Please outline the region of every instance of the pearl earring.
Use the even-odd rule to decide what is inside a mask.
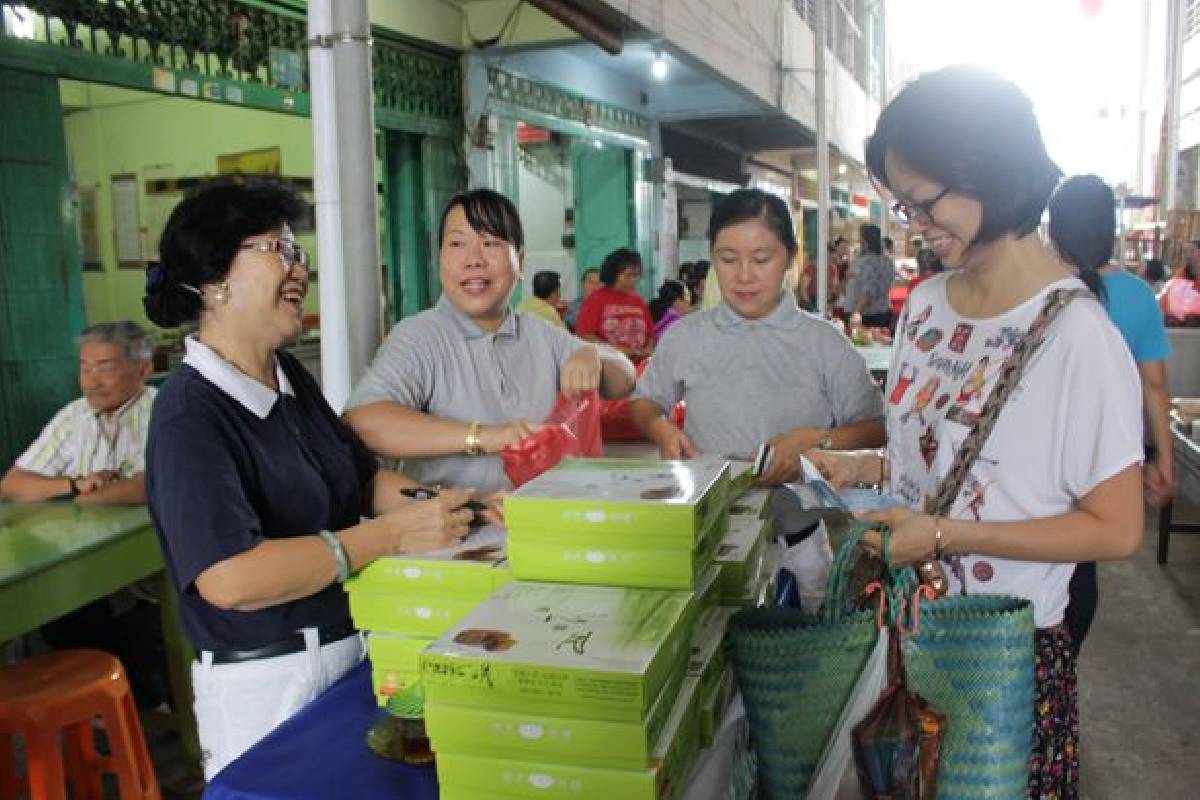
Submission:
[[[223,282],[217,286],[213,293],[213,299],[216,304],[223,305],[229,301],[229,296],[230,288],[228,282]]]

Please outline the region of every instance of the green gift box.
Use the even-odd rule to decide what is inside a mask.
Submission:
[[[693,592],[515,581],[500,588],[422,653],[421,667],[427,702],[488,707],[503,710],[614,721],[643,721],[668,680],[674,666],[686,656],[691,631],[709,588],[698,594]]]
[[[511,537],[509,549],[514,572],[517,579],[633,587],[692,590],[712,560],[727,518],[722,514],[713,522],[713,526],[693,547],[675,546],[656,546],[646,536],[638,534],[606,533],[585,530],[563,531],[526,530]]]
[[[504,528],[489,525],[474,531],[455,547],[418,556],[386,556],[375,560],[346,582],[345,588],[352,595],[357,592],[392,592],[426,594],[437,593],[483,597],[497,587],[497,575],[506,558]]]
[[[731,666],[726,664],[718,675],[716,680],[708,689],[706,694],[700,694],[700,703],[697,716],[699,746],[704,749],[712,744],[734,692],[735,683]]]
[[[728,505],[728,513],[732,516],[747,515],[759,518],[764,518],[768,516],[767,505],[770,495],[771,489],[767,487],[760,487],[756,486],[744,493],[740,497],[732,498]]]
[[[472,593],[459,595],[449,594],[419,594],[394,591],[374,591],[358,590],[349,593],[351,614],[355,625],[360,629],[422,637],[437,637],[471,612],[491,591],[490,586]]]
[[[427,702],[425,708],[426,731],[436,752],[456,752],[505,759],[562,763],[607,768],[644,769],[651,765],[654,749],[675,705],[684,676],[684,665],[680,660],[645,720],[638,721],[615,721],[575,718],[520,711],[507,711],[481,706],[462,706]]]
[[[698,749],[697,698],[695,678],[685,680],[651,757],[652,766],[642,769],[609,769],[573,764],[490,757],[441,750],[437,751],[438,782],[444,797],[456,800],[494,799],[525,800],[529,798],[570,798],[581,800],[672,800],[680,795],[684,779]]]
[[[580,533],[635,535],[644,538],[647,547],[695,549],[697,542],[725,512],[725,493],[729,480],[729,462],[709,456],[687,461],[660,461],[633,459],[568,459],[517,489],[505,498],[505,515],[510,541],[528,531],[572,531]]]
[[[728,530],[715,551],[714,560],[721,570],[721,596],[735,600],[743,595],[747,584],[759,568],[764,548],[771,537],[772,523],[770,519],[762,519],[752,513],[731,513],[729,517]]]

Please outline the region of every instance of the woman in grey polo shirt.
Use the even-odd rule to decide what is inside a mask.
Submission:
[[[689,315],[666,332],[637,387],[631,411],[642,432],[656,443],[663,458],[689,457],[705,452],[751,459],[761,443],[772,443],[775,452],[760,482],[771,485],[800,477],[799,454],[813,448],[879,447],[884,441],[882,401],[862,359],[845,337],[828,322],[798,309],[790,292],[784,291],[784,279],[798,248],[786,202],[760,190],[739,190],[728,196],[713,211],[708,232],[714,270],[723,301],[713,309]],[[687,402],[686,426],[682,432],[664,417],[664,411],[681,399]]]
[[[532,315],[512,313],[508,299],[523,269],[523,231],[516,207],[506,197],[488,189],[480,189],[459,194],[449,202],[440,222],[440,276],[443,293],[434,307],[396,324],[353,393],[344,418],[369,447],[380,455],[405,460],[405,472],[426,483],[448,482],[486,492],[511,488],[497,453],[527,435],[549,415],[559,392],[570,395],[599,388],[602,397],[613,399],[628,396],[634,385],[634,370],[628,359],[607,345],[590,344]]]

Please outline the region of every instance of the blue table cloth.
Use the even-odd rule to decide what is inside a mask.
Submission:
[[[205,790],[205,800],[331,800],[344,798],[402,800],[437,800],[438,792],[435,770],[431,767],[413,767],[376,757],[365,745],[365,734],[380,712],[372,694],[369,662],[365,661],[218,774]]]

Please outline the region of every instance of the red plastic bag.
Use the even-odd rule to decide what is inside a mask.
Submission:
[[[502,460],[506,474],[515,488],[531,480],[568,457],[598,457],[603,453],[600,431],[600,401],[595,391],[572,398],[559,396],[549,417],[541,428],[531,435],[501,451]]]
[[[629,407],[631,401],[627,398],[622,400],[602,401],[601,405],[600,420],[603,441],[636,441],[644,438],[632,418]],[[670,411],[667,416],[670,421],[682,430],[684,426],[686,415],[686,406],[684,401],[680,401]],[[640,378],[649,365],[650,356],[637,365],[636,374]]]

